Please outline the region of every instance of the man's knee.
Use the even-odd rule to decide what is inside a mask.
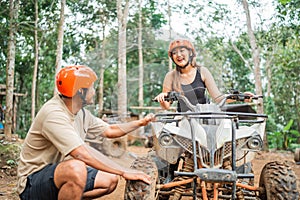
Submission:
[[[117,175],[111,174],[100,172],[99,172],[96,177],[95,184],[95,189],[101,189],[106,192],[103,193],[108,194],[114,191],[116,188],[118,184],[119,178]]]
[[[55,172],[55,176],[56,180],[58,183],[58,188],[59,188],[64,184],[69,183],[73,183],[80,187],[84,188],[86,183],[87,173],[86,166],[84,162],[77,160],[69,160],[59,164]]]
[[[85,175],[87,175],[86,164],[84,162],[77,160],[68,160],[70,161],[66,161],[66,169],[67,171],[65,172],[72,172],[72,174],[79,174],[87,176]]]
[[[116,175],[105,173],[99,171],[96,177],[94,184],[94,188],[84,193],[84,199],[96,198],[101,197],[105,195],[107,195],[113,192],[116,188],[118,184],[118,180],[119,180],[118,176]]]
[[[116,188],[118,184],[119,179],[117,175],[111,175],[110,179],[110,183],[108,189],[107,193],[108,192],[109,193],[113,192]]]
[[[117,185],[119,180],[119,176],[117,175],[112,175],[111,180],[111,184]]]

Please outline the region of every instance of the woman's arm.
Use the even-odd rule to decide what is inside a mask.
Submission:
[[[173,72],[168,72],[165,77],[164,79],[162,93],[161,93],[154,98],[154,99],[158,101],[163,109],[167,109],[166,110],[170,108],[171,104],[171,102],[167,101],[165,101],[165,97],[169,94],[167,93],[172,91]]]
[[[213,77],[209,70],[205,67],[201,67],[201,75],[202,79],[206,86],[210,95],[215,102],[219,103],[224,97],[224,96],[220,91],[217,86]]]

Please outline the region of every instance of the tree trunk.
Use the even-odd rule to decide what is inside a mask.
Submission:
[[[268,61],[266,64],[267,81],[267,97],[269,98],[271,95],[271,82],[272,74],[271,67]]]
[[[63,45],[64,27],[63,28],[65,19],[64,15],[64,11],[66,3],[66,0],[61,0],[60,20],[59,22],[58,29],[57,49],[56,55],[56,59],[55,68],[56,74],[58,73],[61,68],[62,55]],[[56,86],[54,89],[54,94],[56,94]]]
[[[34,68],[32,82],[32,86],[31,97],[32,101],[31,110],[31,118],[32,122],[35,116],[36,100],[36,81],[38,65],[39,53],[38,33],[38,0],[35,0],[35,29],[34,33],[35,49],[35,57]]]
[[[255,87],[255,93],[259,95],[262,95],[262,85],[261,80],[260,61],[260,53],[259,48],[257,44],[255,36],[251,25],[251,20],[248,3],[247,0],[243,0],[243,5],[246,15],[247,23],[247,27],[248,35],[250,40],[250,44],[252,53],[252,58],[254,66]],[[259,113],[263,113],[263,103],[262,99],[259,103],[257,111]]]
[[[138,98],[139,106],[142,107],[143,105],[143,83],[144,75],[143,56],[142,39],[142,13],[141,4],[141,0],[139,0],[139,11],[138,34],[138,46],[139,64],[139,79],[138,77],[139,83],[139,91]]]
[[[103,38],[102,46],[101,51],[101,60],[104,62],[101,62],[99,77],[99,86],[98,97],[98,101],[99,107],[98,116],[101,117],[103,110],[104,101],[103,103],[104,80],[104,77],[105,63],[108,63],[103,61],[105,61],[105,48],[106,44],[105,33],[105,26],[103,26],[102,36]]]
[[[143,31],[142,18],[143,20],[142,10],[141,3],[142,5],[142,0],[138,0],[139,6],[139,13],[138,32],[138,46],[139,64],[139,79],[138,77],[139,83],[139,92],[138,97],[139,107],[143,107],[144,103],[143,83],[144,75],[143,55],[142,38],[142,29]],[[143,135],[144,133],[144,128],[140,128],[139,131],[139,135]],[[139,119],[143,118],[143,112],[140,112],[139,117]]]
[[[14,87],[14,77],[15,61],[15,57],[16,51],[15,53],[16,40],[15,36],[17,32],[17,22],[19,6],[19,1],[17,0],[10,0],[9,7],[10,5],[9,18],[10,16],[9,27],[9,33],[8,46],[7,55],[6,76],[6,99],[5,120],[5,127],[4,129],[5,139],[9,141],[12,139],[13,125],[13,109]]]
[[[260,60],[260,53],[259,48],[257,44],[255,36],[251,25],[251,19],[249,10],[248,1],[246,0],[242,0],[244,11],[245,9],[247,24],[247,29],[250,42],[251,50],[252,54],[252,58],[254,66],[255,87],[255,93],[258,95],[262,95],[262,84],[261,79]],[[263,105],[263,100],[261,99],[258,100],[257,113],[261,114],[264,112]],[[264,149],[267,149],[268,147],[267,135],[265,132],[264,137]]]
[[[171,11],[170,0],[168,0],[168,11],[169,25],[169,38],[170,42],[169,40],[170,43],[172,39],[172,33],[171,18],[172,13]],[[169,60],[169,65],[168,67],[170,72],[172,69],[172,63],[173,63],[170,57]]]
[[[129,4],[128,0],[126,0],[126,3],[123,11],[122,0],[117,0],[117,5],[118,27],[118,114],[121,120],[125,119],[127,115],[127,94],[126,73],[126,34],[127,20]]]

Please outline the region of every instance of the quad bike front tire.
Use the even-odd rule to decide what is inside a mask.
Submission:
[[[260,198],[263,200],[298,200],[299,198],[299,194],[297,191],[297,179],[295,174],[287,162],[283,162],[275,161],[266,164],[261,172],[259,186],[263,188],[265,190],[260,194]]]
[[[133,163],[130,168],[137,170],[142,171],[151,176],[151,184],[147,184],[141,181],[137,181],[127,180],[125,188],[124,199],[125,200],[155,200],[155,191],[158,174],[158,171],[155,162],[149,157],[138,157]]]

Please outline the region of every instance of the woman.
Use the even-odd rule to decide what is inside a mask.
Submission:
[[[204,104],[209,102],[206,94],[206,88],[214,101],[219,102],[224,98],[222,94],[219,90],[210,72],[206,67],[200,66],[196,64],[196,53],[194,48],[192,44],[189,40],[183,39],[176,39],[170,43],[168,53],[169,56],[172,60],[176,67],[174,70],[167,73],[164,80],[162,93],[155,97],[155,98],[161,105],[163,109],[169,109],[171,103],[164,100],[168,92],[172,91],[183,92],[184,94],[189,100],[193,105],[200,104]],[[188,110],[184,103],[179,101],[177,107],[177,112],[184,112]]]

